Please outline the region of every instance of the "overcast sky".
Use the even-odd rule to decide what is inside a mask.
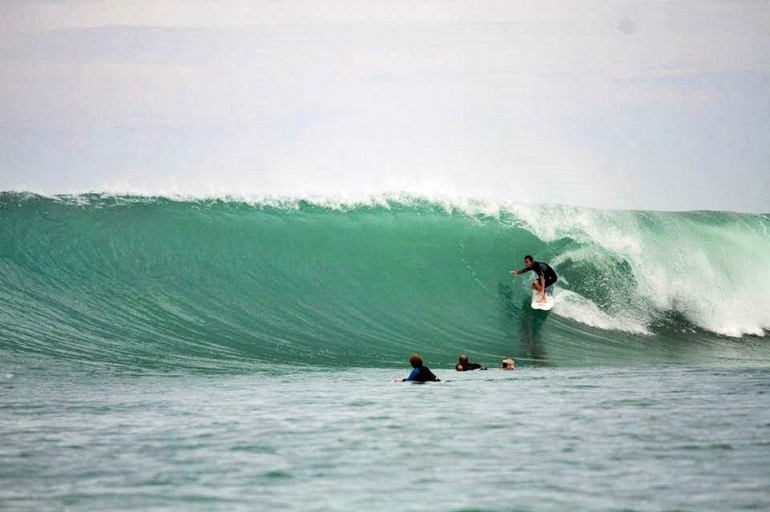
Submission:
[[[53,0],[2,0],[0,12],[0,190],[26,190],[48,194],[96,191],[154,193],[266,195],[344,194],[353,196],[388,191],[600,207],[678,210],[705,209],[770,212],[770,1],[686,1],[537,0],[241,1],[190,0],[146,2]]]

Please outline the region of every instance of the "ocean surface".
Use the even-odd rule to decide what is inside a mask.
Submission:
[[[387,195],[349,202],[324,198],[289,199],[181,198],[96,194],[48,197],[6,191],[0,199],[0,510],[29,510],[755,510],[770,509],[770,215],[721,212],[606,211],[558,205],[525,205]],[[554,266],[559,275],[552,312],[533,311],[529,306],[531,274],[511,276],[527,253]],[[420,385],[392,382],[408,374],[408,358],[418,352],[443,382]],[[491,368],[461,374],[452,368],[460,352]],[[500,360],[515,357],[518,371],[501,371]]]

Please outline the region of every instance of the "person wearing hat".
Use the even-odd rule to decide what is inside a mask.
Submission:
[[[502,360],[502,369],[505,370],[516,370],[515,365],[515,360],[511,358],[507,358]]]

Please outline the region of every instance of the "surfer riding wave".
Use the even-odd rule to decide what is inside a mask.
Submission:
[[[547,301],[546,294],[553,295],[553,285],[558,281],[558,277],[554,269],[546,263],[535,261],[531,255],[525,255],[524,260],[525,268],[517,270],[510,270],[510,274],[520,274],[531,271],[536,272],[537,278],[532,284],[532,289],[538,292],[539,296],[538,302],[543,303]]]

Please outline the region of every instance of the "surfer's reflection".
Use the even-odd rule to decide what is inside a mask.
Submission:
[[[527,296],[520,301],[516,300],[511,286],[499,282],[498,292],[502,299],[507,324],[512,336],[520,346],[516,351],[525,353],[527,357],[520,357],[519,360],[527,359],[539,366],[549,365],[547,354],[539,337],[539,332],[549,315],[551,311],[535,310],[531,308],[531,298]]]
[[[525,344],[526,352],[529,358],[539,366],[544,366],[548,364],[547,355],[540,340],[539,335],[540,329],[550,314],[551,311],[535,310],[530,307],[531,300],[527,298],[522,301],[519,317],[520,323],[520,341]]]

